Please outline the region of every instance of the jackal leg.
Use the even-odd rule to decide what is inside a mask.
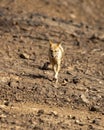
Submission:
[[[54,69],[56,82],[58,82],[58,74],[60,70],[60,63],[57,63]]]
[[[53,61],[52,63],[51,61],[52,69],[54,72],[55,79],[54,77],[54,79],[57,83],[57,78],[58,80],[57,75],[58,75],[57,72],[57,63],[56,65]]]

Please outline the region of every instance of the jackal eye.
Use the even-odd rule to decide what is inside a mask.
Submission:
[[[50,49],[50,52],[53,53],[53,50]]]

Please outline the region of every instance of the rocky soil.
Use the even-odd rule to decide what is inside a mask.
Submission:
[[[104,1],[98,0],[52,0],[53,1],[47,0],[1,0],[0,3],[0,130],[104,130]],[[47,65],[49,61],[48,56],[49,40],[51,40],[54,42],[61,42],[65,52],[60,73],[59,74],[59,84],[52,83],[53,75],[53,71]]]

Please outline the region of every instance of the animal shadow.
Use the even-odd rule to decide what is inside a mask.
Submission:
[[[51,81],[47,76],[39,74],[35,75],[36,74],[26,74],[23,76],[29,77],[35,79],[47,79],[47,80]]]

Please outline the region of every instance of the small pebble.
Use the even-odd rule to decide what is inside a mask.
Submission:
[[[25,53],[21,53],[19,56],[21,57],[19,58],[28,59],[29,59],[29,55]]]

